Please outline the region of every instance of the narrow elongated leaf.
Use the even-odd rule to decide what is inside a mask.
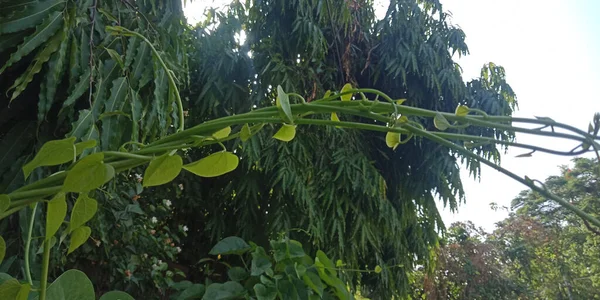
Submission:
[[[2,36],[2,39],[0,39],[0,53],[4,52],[5,50],[10,49],[18,45],[23,41],[26,36],[26,34],[22,32],[17,32],[19,33],[13,33],[7,34]]]
[[[251,247],[243,239],[234,236],[230,236],[225,238],[220,241],[210,250],[209,254],[214,255],[223,255],[236,254],[240,255],[248,251]]]
[[[346,83],[343,87],[341,91],[341,93],[347,92],[353,89],[352,85],[350,83]],[[353,94],[349,93],[350,94],[341,95],[341,100],[344,101],[350,101],[352,98]]]
[[[0,195],[0,214],[7,210],[10,206],[11,201],[9,196],[5,194],[1,194],[3,195]]]
[[[154,63],[154,97],[152,107],[151,117],[155,118],[158,122],[158,127],[160,134],[160,136],[164,136],[166,134],[167,126],[167,99],[169,91],[167,76],[161,66],[156,59],[153,59]],[[152,125],[149,122],[148,125]]]
[[[176,178],[179,174],[182,168],[183,164],[182,158],[178,155],[171,156],[166,154],[152,160],[149,165],[145,171],[143,178],[143,186],[155,186],[164,184],[169,182]]]
[[[57,1],[49,0],[47,1],[37,1],[30,5],[26,6],[23,10],[18,12],[6,19],[0,19],[0,34],[16,32],[31,28],[42,22],[46,16],[53,11],[61,9],[67,1]]]
[[[34,169],[41,166],[52,166],[62,164],[73,160],[75,153],[74,143],[75,139],[74,136],[66,139],[50,141],[44,144],[31,162],[28,163],[22,168],[26,179]]]
[[[236,169],[239,163],[239,158],[235,155],[229,152],[217,152],[219,153],[214,153],[198,161],[183,166],[184,169],[202,177],[216,177],[230,172]]]
[[[0,74],[4,72],[9,67],[23,58],[49,39],[59,29],[62,24],[63,20],[62,12],[54,12],[49,15],[42,24],[36,27],[36,31],[25,39],[22,44],[18,46],[17,50],[12,54],[8,60],[0,70]]]
[[[123,132],[123,128],[120,128],[119,116],[113,116],[107,118],[102,121],[102,127],[101,148],[104,150],[117,148],[120,145]],[[110,96],[105,108],[105,112],[109,112],[122,111],[126,103],[126,97],[128,93],[127,81],[125,77],[119,77],[113,81]]]
[[[103,163],[104,156],[103,153],[96,153],[85,157],[78,162],[68,173],[63,185],[62,191],[67,192],[76,192],[81,193],[90,191],[99,187],[111,179],[114,174],[114,168],[110,165]]]
[[[64,70],[66,59],[66,52],[69,42],[69,37],[67,36],[61,43],[57,52],[54,53],[47,64],[47,71],[45,76],[42,80],[42,86],[38,103],[38,123],[41,123],[45,119],[46,115],[51,108],[54,102],[54,97],[55,97],[57,88],[61,81]],[[65,25],[63,32],[67,29]]]
[[[5,173],[7,169],[10,169],[18,158],[22,156],[23,152],[27,150],[35,137],[36,127],[34,122],[21,121],[20,123],[14,124],[9,132],[0,139],[0,173]]]
[[[61,107],[65,108],[74,104],[85,92],[89,90],[90,71],[89,69],[81,75],[78,82],[76,83],[75,87],[67,99],[63,102],[63,106]]]
[[[79,116],[76,122],[73,123],[71,132],[67,135],[75,138],[80,139],[88,132],[90,127],[93,125],[92,114],[90,110],[85,109],[79,111]]]
[[[0,262],[1,264],[5,256],[6,252],[6,243],[3,237],[1,235],[0,238]]]
[[[125,60],[124,64],[125,68],[129,68],[132,64],[136,56],[138,49],[139,44],[141,40],[136,37],[132,37],[128,39],[127,49],[125,55]]]
[[[48,202],[47,208],[46,227],[46,240],[51,239],[58,230],[63,222],[66,216],[67,210],[67,206],[64,193],[57,193],[52,200]]]
[[[151,50],[148,44],[142,41],[138,43],[134,43],[137,48],[136,55],[132,58],[133,60],[133,64],[131,67],[131,76],[132,85],[135,89],[139,89],[143,87],[141,81],[143,74],[150,64],[150,54]],[[136,40],[139,38],[131,38]],[[128,57],[126,61],[129,59]]]
[[[78,197],[75,204],[72,209],[70,221],[69,226],[71,232],[76,229],[83,225],[88,221],[96,214],[97,210],[97,201],[83,193],[80,193]]]
[[[278,85],[277,90],[276,106],[280,109],[282,119],[287,123],[293,124],[293,117],[289,101],[289,99],[288,95],[284,92],[282,87]]]
[[[273,138],[286,142],[288,142],[294,139],[296,132],[296,127],[295,125],[283,124],[281,128],[277,131],[273,137]]]
[[[105,49],[111,58],[117,62],[121,68],[124,68],[124,64],[123,60],[121,56],[118,52],[113,49],[107,48],[105,48]]]
[[[76,229],[71,233],[71,237],[70,244],[68,250],[68,254],[72,253],[74,251],[82,245],[87,241],[91,234],[91,228],[87,226],[81,226]]]
[[[131,141],[139,141],[139,135],[142,118],[143,108],[142,100],[140,99],[139,95],[136,91],[131,88],[130,90],[131,100],[131,112],[132,126]]]

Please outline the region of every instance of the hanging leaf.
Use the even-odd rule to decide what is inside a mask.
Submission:
[[[340,122],[340,120],[337,114],[338,113],[333,112],[332,114],[331,112],[331,120],[333,121]]]
[[[23,10],[11,15],[7,18],[0,19],[0,34],[16,32],[31,28],[39,24],[49,13],[63,8],[66,1],[54,1],[50,0],[48,1],[31,1],[29,5]]]
[[[3,261],[6,253],[6,243],[3,237],[1,235],[0,238],[0,264]]]
[[[65,139],[46,142],[40,149],[32,161],[31,161],[22,168],[26,179],[34,169],[41,166],[52,166],[62,164],[73,160],[75,155],[75,149],[74,144],[75,138],[71,137]]]
[[[240,139],[244,142],[248,140],[252,135],[251,130],[248,124],[244,124],[240,131]]]
[[[97,201],[83,193],[79,194],[75,204],[73,207],[71,214],[69,226],[69,233],[76,229],[83,225],[88,221],[96,214],[98,206]]]
[[[21,285],[16,279],[13,278],[6,280],[0,285],[0,299],[17,299],[17,297],[19,293],[21,288]]]
[[[277,139],[281,141],[288,142],[294,139],[296,132],[296,127],[295,125],[283,124],[283,126],[277,131],[273,137],[273,138]]]
[[[87,91],[89,90],[90,71],[89,68],[86,72],[81,75],[73,90],[69,95],[69,96],[63,103],[62,107],[63,109],[68,107],[74,105],[77,100]]]
[[[46,240],[51,239],[58,230],[63,222],[66,216],[67,210],[67,206],[64,193],[59,193],[54,196],[52,200],[48,202],[47,206],[46,229]]]
[[[353,89],[352,85],[350,83],[346,83],[343,87],[341,91],[341,93],[349,92],[349,91]],[[353,95],[352,93],[348,93],[348,94],[341,95],[341,100],[344,101],[349,101],[351,100]]]
[[[122,69],[125,67],[124,64],[123,60],[121,56],[118,52],[113,49],[108,48],[104,48],[112,59],[117,62]]]
[[[70,254],[82,245],[87,241],[91,234],[91,228],[87,226],[83,226],[76,228],[71,234],[71,238],[70,243],[67,254]]]
[[[12,53],[10,57],[0,70],[0,74],[13,64],[19,61],[49,39],[60,27],[63,20],[63,16],[62,12],[52,12],[43,23],[36,27],[36,31],[32,34],[26,37],[22,44],[19,45],[16,52]]]
[[[209,255],[228,255],[233,254],[240,255],[247,252],[251,247],[243,239],[234,236],[230,236],[225,238],[220,241],[210,250]]]
[[[281,86],[277,86],[277,92],[276,105],[280,110],[280,114],[282,118],[286,123],[293,124],[293,117],[289,101],[289,97],[288,96],[283,90]]]
[[[64,26],[63,30],[63,34],[66,35],[64,39],[61,43],[58,51],[53,54],[47,65],[48,67],[42,82],[38,104],[38,123],[41,123],[45,119],[46,115],[51,108],[52,107],[58,86],[62,80],[66,58],[67,47],[69,43],[69,38],[66,34],[67,26]]]
[[[239,158],[235,155],[229,152],[217,152],[219,153],[214,153],[200,160],[187,165],[183,166],[184,169],[189,171],[199,176],[204,177],[216,177],[230,172],[236,169],[239,162]]]
[[[456,108],[455,113],[455,115],[458,116],[467,116],[470,111],[469,107],[465,105],[460,105]]]
[[[96,153],[85,157],[75,164],[73,168],[67,172],[67,176],[63,185],[62,191],[67,192],[79,192],[77,193],[88,192],[101,186],[108,181],[114,176],[114,168],[110,165],[103,163],[104,156],[103,153]]]
[[[183,164],[182,158],[178,155],[170,156],[168,153],[159,157],[158,157],[151,161],[149,165],[146,169],[143,178],[143,185],[144,187],[161,185],[170,182],[178,176],[182,168]]]
[[[442,114],[438,113],[437,112],[434,118],[434,126],[439,130],[443,131],[447,129],[451,126],[447,120]]]
[[[514,156],[518,158],[527,157],[532,157],[532,154],[536,152],[536,150],[534,150],[532,151],[518,155]]]
[[[11,201],[9,196],[5,194],[1,194],[3,195],[0,195],[0,214],[6,211],[10,206]]]
[[[120,128],[119,116],[113,116],[102,120],[102,127],[101,148],[104,150],[119,148],[123,132],[123,128]],[[111,112],[122,111],[125,106],[128,93],[128,87],[126,77],[120,77],[112,81],[112,87],[110,91],[110,97],[107,103],[106,102],[105,112]]]
[[[228,127],[222,129],[214,133],[213,134],[212,136],[217,139],[223,139],[227,137],[228,137],[231,132],[231,127],[228,126]]]

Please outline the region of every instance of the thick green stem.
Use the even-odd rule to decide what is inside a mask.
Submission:
[[[45,300],[46,298],[47,289],[48,273],[49,269],[50,251],[50,241],[49,239],[45,239],[43,245],[44,251],[43,249],[43,254],[42,269],[40,285],[40,293],[39,300]]]
[[[30,249],[34,224],[36,211],[38,204],[37,202],[33,207],[29,222],[29,225],[27,238],[25,248],[24,262],[25,266],[25,272],[26,278],[30,285],[33,286],[33,283],[30,270]]]

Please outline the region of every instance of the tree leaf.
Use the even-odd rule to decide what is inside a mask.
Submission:
[[[347,92],[353,89],[352,85],[350,83],[346,83],[343,87],[341,91],[341,93]],[[340,97],[342,101],[350,101],[352,98],[353,94],[351,93],[343,95],[340,96]]]
[[[455,113],[455,115],[458,116],[467,116],[470,111],[469,107],[465,105],[460,105],[456,108]]]
[[[295,125],[283,124],[281,128],[277,131],[273,137],[274,138],[281,141],[288,142],[294,139],[296,132],[296,127]]]
[[[32,161],[31,161],[22,168],[26,179],[34,169],[41,166],[52,166],[61,164],[74,160],[75,150],[74,143],[76,137],[71,137],[66,139],[49,141],[44,144],[40,149]]]
[[[95,294],[93,285],[86,275],[82,271],[71,269],[73,270],[68,270],[61,275],[48,287],[46,300],[95,300]]]
[[[6,243],[3,237],[1,235],[0,238],[0,264],[3,261],[6,253]]]
[[[235,266],[229,269],[227,273],[230,280],[239,282],[245,280],[249,275],[245,268]]]
[[[125,292],[119,291],[110,291],[101,296],[99,300],[135,300],[133,297]]]
[[[230,236],[225,238],[217,243],[210,251],[209,254],[214,255],[224,255],[235,254],[240,255],[248,251],[251,247],[243,239],[234,236]]]
[[[62,12],[54,12],[49,14],[47,18],[43,23],[36,27],[36,31],[32,34],[26,37],[22,44],[19,45],[17,49],[10,57],[0,70],[0,74],[13,64],[19,61],[49,39],[60,27],[63,20],[63,16]]]
[[[89,89],[90,72],[89,68],[88,70],[80,76],[78,81],[75,85],[73,90],[69,95],[69,96],[63,103],[62,107],[63,109],[70,106],[74,105],[77,100]]]
[[[108,48],[104,48],[107,52],[111,58],[117,62],[121,68],[124,68],[124,64],[123,60],[121,56],[118,52],[113,49]]]
[[[47,1],[35,1],[32,5],[28,5],[25,9],[7,18],[0,19],[0,34],[16,32],[24,30],[35,26],[41,22],[47,16],[53,11],[56,10],[61,9],[66,1],[54,1],[51,0]]]
[[[292,124],[293,124],[293,117],[289,101],[289,98],[287,94],[283,91],[282,87],[278,85],[277,90],[276,106],[280,109],[282,119],[287,123]]]
[[[231,132],[231,127],[228,126],[228,127],[222,129],[212,134],[213,137],[217,139],[223,139],[229,136]]]
[[[73,168],[67,172],[67,176],[64,182],[62,190],[64,192],[79,192],[77,193],[88,192],[101,186],[108,181],[114,176],[114,168],[110,165],[103,163],[104,156],[103,153],[96,153],[87,156],[77,162]]]
[[[96,214],[97,210],[97,201],[94,199],[89,197],[85,194],[81,193],[78,197],[75,204],[72,209],[69,227],[71,229],[68,231],[72,232],[78,228],[83,225],[88,221]]]
[[[21,285],[16,279],[12,278],[3,282],[0,286],[0,299],[17,299],[17,297],[19,293],[21,288]]]
[[[120,146],[122,137],[123,129],[119,127],[119,116],[114,116],[103,120],[102,122],[101,139],[101,147],[103,150],[114,149]],[[120,77],[112,81],[112,87],[110,91],[110,97],[107,103],[104,111],[107,112],[122,111],[126,103],[126,97],[128,94],[127,81],[125,77]]]
[[[0,214],[6,211],[10,206],[11,201],[9,196],[5,194],[1,194],[0,197]]]
[[[218,152],[210,155],[198,161],[183,166],[184,169],[202,177],[214,177],[222,175],[230,172],[236,169],[239,163],[239,158],[235,155],[229,152]]]
[[[38,124],[43,121],[53,105],[58,85],[60,84],[63,77],[67,49],[70,39],[66,32],[68,28],[64,25],[63,32],[66,36],[60,45],[58,51],[53,54],[48,63],[47,71],[42,81],[42,88],[40,90],[40,95],[38,103]]]
[[[248,140],[252,135],[251,130],[248,124],[244,124],[240,131],[240,139],[244,142]]]
[[[77,139],[81,139],[89,130],[93,123],[93,116],[91,110],[85,109],[79,111],[79,115],[77,120],[73,123],[71,132],[67,135]]]
[[[0,140],[0,173],[5,173],[14,166],[14,164],[19,158],[23,156],[23,152],[29,151],[30,146],[35,137],[36,129],[35,122],[22,121],[13,125],[11,129]]]
[[[183,164],[182,158],[178,155],[169,156],[168,153],[159,157],[158,157],[151,161],[149,165],[146,169],[143,178],[143,185],[144,187],[161,185],[170,182],[178,176],[182,168]]]
[[[71,238],[70,243],[67,254],[70,254],[82,245],[87,241],[91,234],[91,228],[87,226],[83,226],[76,228],[71,234]]]
[[[439,130],[443,131],[449,128],[450,126],[449,122],[447,120],[442,114],[438,113],[437,112],[434,118],[434,126]]]
[[[67,210],[67,206],[64,193],[59,193],[54,196],[52,200],[48,202],[47,206],[46,229],[46,234],[45,239],[47,240],[54,236],[54,235],[58,230],[63,222],[66,216]]]

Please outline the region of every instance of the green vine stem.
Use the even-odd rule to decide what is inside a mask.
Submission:
[[[43,245],[43,253],[42,270],[40,282],[40,293],[39,300],[44,300],[46,299],[47,287],[48,275],[50,255],[51,246],[50,245],[50,239],[45,239]]]
[[[29,225],[27,238],[25,248],[24,265],[26,278],[30,285],[33,286],[33,283],[30,270],[30,249],[34,224],[36,211],[37,209],[38,203],[35,203],[33,207],[29,222]]]

